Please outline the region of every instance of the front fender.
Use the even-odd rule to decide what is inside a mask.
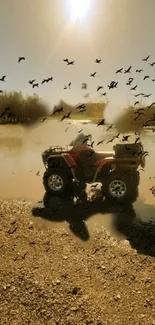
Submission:
[[[71,155],[67,153],[63,154],[62,155],[62,156],[67,164],[69,168],[70,167],[71,168],[76,167],[76,163]]]

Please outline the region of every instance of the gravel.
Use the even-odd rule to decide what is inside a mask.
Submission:
[[[51,223],[51,227],[38,227],[40,218],[33,217],[31,212],[32,208],[31,202],[12,200],[0,200],[0,307],[0,323],[4,325],[24,325],[28,324],[43,325],[94,325],[122,325],[126,324],[135,325],[155,325],[155,267],[153,254],[139,253],[137,249],[132,247],[130,240],[121,240],[114,238],[103,228],[99,231],[94,229],[93,238],[88,245],[79,244],[76,237],[72,236],[61,225]]]

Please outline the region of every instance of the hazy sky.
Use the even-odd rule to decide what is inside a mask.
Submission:
[[[90,100],[101,100],[101,97],[96,90],[99,85],[105,86],[103,92],[108,92],[108,98],[121,103],[125,101],[127,105],[129,100],[133,103],[135,99],[132,95],[138,92],[154,93],[150,99],[145,100],[145,103],[151,103],[155,98],[155,83],[148,79],[143,82],[143,76],[149,74],[151,78],[155,78],[155,66],[151,67],[148,62],[142,62],[142,58],[150,54],[149,63],[155,61],[155,0],[91,0],[92,5],[84,20],[73,24],[68,4],[69,0],[0,0],[0,38],[1,42],[0,51],[0,75],[7,75],[6,82],[0,84],[0,89],[13,90],[21,91],[25,94],[31,94],[36,93],[50,103],[51,107],[62,98],[70,103],[84,102],[83,94],[90,93]],[[42,79],[51,76],[54,78],[53,83],[46,84],[33,90],[28,83],[28,79],[35,79],[40,83]],[[134,85],[138,84],[137,92],[131,92],[126,84],[128,77],[136,77]],[[121,74],[116,75],[115,72],[120,67],[127,68],[132,64],[132,73],[127,75]],[[118,88],[108,91],[107,86],[111,80],[119,81]],[[75,60],[75,66],[67,66],[63,59]],[[82,81],[88,83],[88,90],[81,90],[81,85]],[[72,82],[72,90],[65,90],[62,88],[70,82]],[[27,60],[17,64],[18,56],[25,56]],[[141,68],[145,71],[141,74],[136,74],[135,70]],[[94,62],[96,58],[101,58],[103,63],[97,64]],[[97,72],[96,78],[90,78],[90,73]]]

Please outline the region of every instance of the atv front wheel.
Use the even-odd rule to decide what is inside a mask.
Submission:
[[[137,185],[133,180],[130,175],[116,171],[114,171],[110,173],[109,176],[102,185],[102,192],[106,199],[112,200],[119,203],[120,202],[125,202],[132,203],[137,200],[138,194],[138,189]]]
[[[69,194],[71,191],[73,187],[72,181],[71,179],[69,180],[66,174],[61,170],[57,168],[51,168],[46,171],[45,172],[43,178],[43,184],[46,192],[50,194],[51,195],[57,196],[67,194]]]

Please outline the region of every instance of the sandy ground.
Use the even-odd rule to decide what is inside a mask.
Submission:
[[[154,170],[154,145],[155,133],[149,132],[142,136],[143,147],[151,153],[148,157],[145,171],[141,171],[141,180],[139,190],[139,197],[133,206],[133,210],[125,209],[121,212],[105,203],[101,205],[97,203],[89,208],[83,205],[74,209],[69,202],[65,202],[59,214],[54,211],[46,211],[42,209],[32,209],[37,201],[42,199],[44,192],[42,181],[42,176],[44,169],[41,158],[41,152],[50,145],[61,144],[68,144],[81,128],[87,133],[91,133],[95,142],[104,139],[109,140],[117,131],[111,130],[107,135],[105,127],[98,128],[94,125],[79,125],[79,121],[68,126],[68,122],[48,121],[31,130],[27,130],[16,126],[0,126],[0,159],[1,163],[0,178],[0,226],[1,230],[0,241],[0,260],[1,264],[0,273],[1,292],[0,317],[2,324],[27,324],[76,325],[93,324],[97,325],[114,324],[155,324],[155,299],[154,295],[155,285],[154,257],[155,253],[155,233],[154,226],[147,223],[150,219],[155,219],[155,198],[149,189],[155,185]],[[96,147],[100,150],[112,150],[113,144],[106,144]],[[35,175],[40,170],[40,176]],[[131,136],[130,142],[135,139]],[[70,128],[65,132],[67,126]]]

